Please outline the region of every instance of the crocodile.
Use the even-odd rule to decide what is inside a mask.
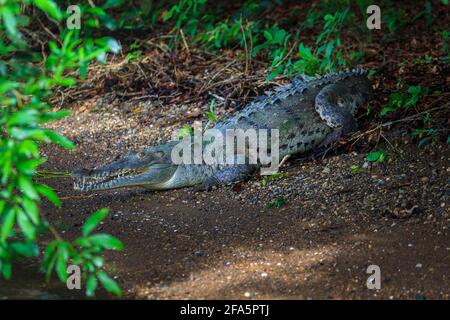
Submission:
[[[331,145],[346,135],[357,129],[356,112],[371,99],[373,93],[367,70],[362,68],[357,68],[321,75],[296,77],[288,84],[280,86],[262,97],[258,97],[240,111],[227,119],[216,123],[213,128],[222,132],[228,129],[278,129],[279,141],[279,158],[302,153]],[[197,164],[173,163],[172,151],[180,141],[174,140],[137,151],[131,151],[122,157],[118,156],[112,162],[95,169],[81,169],[73,171],[74,189],[79,191],[104,190],[123,187],[140,186],[154,190],[162,190],[186,187],[192,187],[200,189],[209,189],[215,185],[228,185],[241,180],[247,180],[261,165],[260,163],[210,164],[203,163]]]

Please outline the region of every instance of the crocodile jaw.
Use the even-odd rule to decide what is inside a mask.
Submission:
[[[104,190],[122,187],[142,184],[142,175],[150,169],[146,167],[142,167],[144,168],[132,169],[99,170],[88,170],[84,169],[73,172],[74,184],[74,190],[85,192],[95,190]]]

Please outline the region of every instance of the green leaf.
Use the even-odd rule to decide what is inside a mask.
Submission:
[[[393,112],[397,110],[397,108],[391,107],[387,107],[383,108],[380,112],[380,116],[384,117],[385,116],[389,113]]]
[[[23,154],[28,157],[35,157],[35,158],[39,157],[39,152],[38,145],[36,142],[29,140],[24,140],[26,141],[21,141],[19,145],[19,153]]]
[[[112,8],[121,6],[123,4],[124,0],[107,0],[103,6],[104,9]]]
[[[350,168],[352,173],[355,174],[363,173],[364,171],[364,169],[356,165],[352,165]]]
[[[97,268],[99,268],[103,267],[104,263],[104,259],[100,256],[97,256],[92,259],[92,260],[94,264]]]
[[[10,279],[12,274],[12,266],[10,262],[8,261],[0,261],[2,262],[1,269],[3,276],[6,279]]]
[[[56,79],[55,77],[56,84],[62,86],[69,87],[75,85],[77,82],[75,78],[71,77],[57,77]]]
[[[385,155],[384,151],[380,150],[381,151],[377,151],[369,153],[366,157],[365,160],[371,162],[383,162],[385,159]]]
[[[12,163],[10,159],[8,159],[4,161],[2,168],[1,182],[2,184],[6,184],[8,178],[9,178],[11,171],[11,167]]]
[[[49,263],[49,262],[53,255],[54,256],[58,242],[58,240],[53,240],[45,247],[42,265],[43,266]],[[42,271],[42,268],[41,269]]]
[[[32,125],[36,123],[38,119],[38,111],[34,109],[24,109],[26,110],[21,110],[16,112],[10,116],[7,122],[8,126],[21,125]]]
[[[46,159],[44,158],[36,158],[38,159],[33,159],[22,161],[18,163],[17,162],[16,168],[22,173],[26,175],[34,175],[36,171],[35,169],[40,165],[46,161]]]
[[[17,27],[17,22],[15,16],[8,6],[2,6],[1,10],[5,26],[10,35],[15,36],[17,32],[16,25]]]
[[[39,250],[38,245],[31,241],[27,242],[14,242],[10,244],[11,249],[17,254],[24,257],[35,257],[39,255]]]
[[[39,7],[42,10],[58,21],[62,19],[62,14],[55,2],[51,0],[34,0],[35,5]]]
[[[432,137],[428,136],[423,138],[418,142],[418,146],[422,146],[423,145],[432,139],[430,138]]]
[[[19,140],[31,139],[35,139],[48,142],[48,138],[43,129],[39,128],[25,128],[13,127],[9,130],[9,134],[13,137]]]
[[[267,186],[267,179],[265,178],[264,177],[261,181],[261,187],[264,188]]]
[[[5,212],[3,212],[2,216],[2,220],[0,236],[0,242],[4,242],[7,239],[11,232],[13,228],[15,220],[16,215],[16,211],[14,207],[11,208],[10,208]]]
[[[60,134],[50,130],[46,130],[46,134],[49,139],[53,142],[62,146],[63,147],[67,149],[73,149],[76,147],[75,146],[72,141],[71,141],[67,138],[61,135]]]
[[[35,186],[35,189],[41,194],[54,204],[54,205],[58,207],[61,206],[61,202],[56,193],[49,187],[43,184],[40,184]]]
[[[89,297],[93,297],[95,294],[96,289],[98,285],[97,279],[96,279],[95,275],[90,275],[86,283],[86,295]]]
[[[312,52],[311,52],[310,48],[307,47],[303,45],[303,43],[302,42],[299,46],[299,56],[303,59],[308,60],[312,60],[313,58]]]
[[[16,209],[17,221],[23,233],[28,239],[33,240],[35,239],[36,234],[36,230],[35,228],[26,214],[22,209],[17,207]]]
[[[45,272],[47,280],[49,279],[55,265],[57,256],[56,255],[56,249],[58,245],[59,241],[60,240],[54,240],[47,244],[47,245],[44,251],[44,255],[41,266],[40,268],[41,272]]]
[[[210,123],[211,122],[215,122],[217,120],[217,116],[215,114],[215,99],[212,99],[210,105],[209,111],[205,112],[206,115]]]
[[[334,16],[330,14],[326,14],[324,17],[324,20],[328,22],[331,21],[335,20],[334,19]]]
[[[89,238],[84,237],[80,237],[75,240],[75,244],[81,247],[87,247],[91,246],[91,241],[90,243]]]
[[[39,223],[40,218],[39,217],[39,211],[37,206],[35,202],[31,199],[25,196],[22,200],[22,206],[28,216],[35,225],[38,225]]]
[[[98,278],[103,286],[107,291],[112,293],[119,297],[122,297],[122,293],[120,288],[115,280],[111,279],[104,271],[99,271],[97,274]]]
[[[27,195],[30,199],[37,200],[39,199],[39,196],[34,187],[30,177],[23,175],[19,175],[18,180],[18,185],[21,191],[22,192]]]
[[[65,282],[67,279],[67,265],[69,258],[69,245],[67,242],[63,241],[58,244],[56,255],[57,256],[56,263],[56,271],[58,276],[61,281]]]
[[[56,112],[51,112],[47,113],[41,117],[41,121],[44,122],[50,121],[53,120],[57,120],[65,117],[71,114],[72,113],[68,110],[60,110]]]
[[[102,208],[96,212],[91,215],[86,221],[82,228],[82,235],[85,236],[89,235],[97,226],[108,214],[109,210],[106,208]]]
[[[108,234],[94,234],[88,238],[91,243],[100,247],[107,249],[119,250],[123,250],[123,245],[121,241],[114,237]]]
[[[177,132],[177,136],[178,138],[182,138],[193,135],[194,133],[194,129],[190,126],[186,124],[185,123]]]
[[[266,205],[266,208],[279,208],[284,205],[286,201],[285,200],[283,197],[279,196],[274,200],[274,201]]]
[[[121,48],[122,48],[118,41],[113,38],[108,38],[107,43],[108,47],[111,52],[116,54],[120,52]]]
[[[274,39],[276,43],[281,45],[283,42],[286,36],[286,34],[285,30],[282,29],[278,30],[275,34],[275,35]]]
[[[105,13],[104,15],[100,16],[100,19],[103,25],[108,29],[112,31],[116,30],[118,27],[116,20],[109,15]]]
[[[264,37],[270,42],[274,39],[273,38],[270,32],[266,30],[263,32]]]

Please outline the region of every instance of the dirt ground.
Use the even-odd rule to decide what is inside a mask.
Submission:
[[[248,182],[207,192],[196,193],[190,189],[154,192],[139,188],[83,193],[74,191],[71,179],[44,179],[61,197],[63,205],[59,210],[46,202],[42,211],[66,238],[71,239],[80,234],[82,224],[91,213],[103,207],[110,207],[110,215],[98,231],[110,233],[123,241],[126,249],[122,252],[107,253],[108,270],[117,277],[124,290],[126,298],[153,299],[426,299],[449,299],[450,239],[449,235],[450,217],[448,200],[449,146],[441,142],[420,147],[410,140],[411,135],[391,132],[387,136],[390,146],[380,143],[381,148],[393,148],[388,161],[372,166],[364,161],[366,151],[333,151],[322,159],[294,159],[287,162],[280,180],[269,181],[264,188],[258,175]],[[178,118],[167,113],[161,118],[155,116],[147,125],[139,125],[138,117],[149,117],[144,113],[130,117],[123,106],[108,105],[100,111],[83,110],[53,124],[53,128],[62,132],[77,143],[77,149],[71,152],[54,146],[45,146],[44,152],[48,159],[44,169],[54,171],[70,171],[76,168],[97,166],[130,149],[148,145],[147,136],[155,141],[179,125],[179,120],[166,124],[163,119]],[[56,281],[45,285],[35,263],[19,265],[12,283],[0,285],[0,297],[83,298],[82,292],[69,292]],[[367,267],[373,264],[381,268],[381,290],[370,290],[366,288]],[[265,208],[279,196],[287,202],[279,208]],[[362,173],[351,172],[352,164],[364,168]],[[157,122],[164,123],[162,131],[157,126]]]
[[[448,188],[449,158],[448,146],[442,143],[420,147],[410,141],[407,135],[387,139],[397,151],[387,162],[376,165],[365,164],[363,152],[331,153],[323,159],[313,160],[293,159],[283,169],[284,177],[262,187],[260,176],[248,182],[207,192],[196,193],[189,189],[155,192],[135,188],[88,193],[74,192],[71,179],[47,179],[47,183],[55,189],[63,200],[63,208],[57,209],[45,204],[42,212],[69,238],[76,237],[89,214],[102,207],[110,207],[110,216],[99,230],[119,237],[124,243],[126,251],[107,253],[108,270],[116,275],[128,298],[159,299],[373,299],[446,299],[450,297],[449,282],[450,253]],[[46,169],[63,171],[98,165],[127,150],[130,144],[136,147],[146,144],[145,135],[154,125],[139,126],[121,108],[111,106],[97,112],[81,111],[56,123],[54,129],[64,128],[64,134],[78,142],[77,150],[68,152],[53,146],[45,149],[48,160]],[[374,264],[381,268],[381,290],[370,290],[366,288],[367,267]],[[279,208],[267,209],[266,205],[281,195],[287,203]],[[352,173],[351,165],[366,167],[362,173]]]

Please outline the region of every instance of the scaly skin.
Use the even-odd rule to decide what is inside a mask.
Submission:
[[[264,98],[255,100],[234,116],[216,124],[214,128],[224,133],[228,129],[279,129],[279,147],[280,159],[288,155],[302,153],[334,142],[344,135],[355,130],[358,126],[354,116],[359,108],[369,100],[372,94],[372,88],[364,69],[357,68],[350,71],[339,72],[317,77],[303,77],[294,79],[292,83],[278,88]],[[123,158],[97,169],[89,170],[83,169],[74,172],[75,189],[83,191],[100,190],[131,186],[141,186],[155,190],[170,189],[191,186],[200,186],[206,188],[216,184],[223,185],[246,179],[261,165],[237,164],[232,165],[218,164],[213,165],[203,164],[183,164],[177,165],[172,162],[171,153],[178,141],[173,141],[140,151],[130,152]],[[236,157],[242,156],[236,153]]]

